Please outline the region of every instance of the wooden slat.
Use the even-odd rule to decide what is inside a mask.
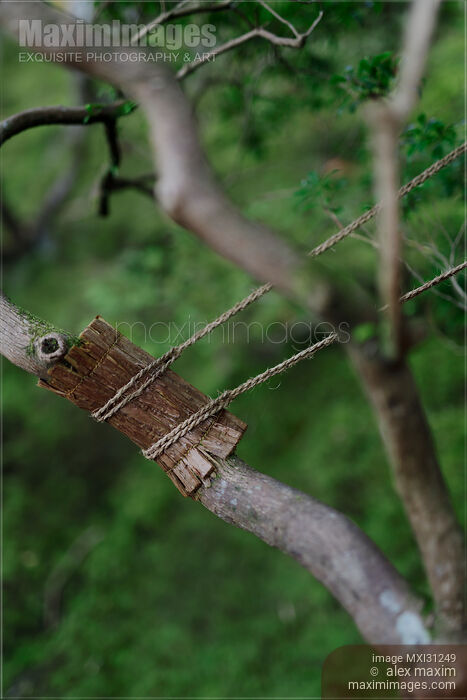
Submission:
[[[81,334],[81,344],[73,346],[63,360],[49,371],[47,380],[39,380],[39,385],[66,398],[82,409],[92,412],[102,406],[143,367],[152,362],[154,358],[123,336],[101,318],[97,316]],[[209,398],[172,371],[168,370],[137,397],[133,399],[108,420],[111,425],[126,435],[143,450],[147,448],[208,402]],[[227,457],[232,453],[246,430],[246,424],[228,411],[223,411],[216,416],[209,418],[166,450],[157,460],[181,492],[185,495],[194,495],[201,484],[206,481],[215,469],[215,457]]]

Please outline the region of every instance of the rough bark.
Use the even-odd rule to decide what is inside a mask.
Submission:
[[[130,341],[98,316],[80,335],[79,345],[74,345],[63,358],[50,369],[46,378],[39,382],[40,386],[49,389],[83,409],[92,412],[102,407],[123,386],[144,367],[153,362],[153,357]],[[140,395],[135,397],[106,421],[128,437],[142,449],[148,448],[173,428],[198,410],[209,401],[207,397],[177,374],[169,369],[155,381]],[[245,423],[228,411],[222,411],[214,417],[209,418],[170,447],[157,460],[182,494],[193,496],[196,491],[215,469],[215,457],[227,457],[232,453],[247,427]],[[148,376],[144,376],[133,388],[128,390],[128,395],[140,386]]]

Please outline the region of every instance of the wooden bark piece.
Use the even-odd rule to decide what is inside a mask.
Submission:
[[[155,359],[122,335],[100,317],[96,317],[80,336],[81,344],[73,346],[62,360],[48,371],[47,380],[39,379],[39,385],[68,399],[79,407],[91,412],[102,406],[143,367],[151,363]],[[126,435],[142,449],[147,448],[208,402],[209,398],[172,371],[168,370],[108,420],[111,425]],[[223,411],[216,416],[209,418],[166,450],[157,460],[183,495],[193,495],[202,483],[206,481],[216,468],[216,457],[226,458],[233,452],[247,427],[245,423],[229,412]]]

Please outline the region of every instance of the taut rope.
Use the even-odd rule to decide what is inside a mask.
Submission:
[[[138,396],[170,367],[177,358],[189,347],[270,291],[274,286],[268,283],[257,288],[246,297],[202,328],[181,344],[171,349],[138,372],[108,400],[106,404],[92,413],[92,417],[99,421],[106,421],[132,400]],[[337,340],[337,335],[332,333],[323,340],[296,354],[281,363],[250,379],[234,389],[225,391],[215,399],[211,399],[208,403],[143,452],[144,456],[149,459],[155,459],[171,445],[205,420],[228,406],[236,397],[272,377],[288,369],[303,359],[308,358]],[[464,153],[467,149],[467,141],[433,164],[400,189],[397,198],[401,198],[433,176]],[[310,251],[308,255],[315,257],[328,250],[378,214],[382,205],[377,204],[353,222]],[[467,266],[466,261],[403,295],[400,299],[402,304],[426,290],[456,274]],[[132,392],[126,393],[135,387],[148,374],[144,382]]]
[[[215,399],[211,399],[208,403],[181,423],[151,446],[142,452],[147,459],[155,459],[176,441],[195,428],[202,422],[228,406],[237,397],[261,383],[282,372],[304,359],[309,358],[317,352],[333,343],[337,340],[337,334],[333,333],[329,335],[321,341],[296,354],[277,365],[250,379],[233,389],[225,391]]]

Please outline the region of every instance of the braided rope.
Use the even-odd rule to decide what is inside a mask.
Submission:
[[[92,413],[92,417],[101,422],[109,419],[122,408],[139,395],[171,366],[175,360],[179,358],[183,351],[208,334],[267,293],[273,288],[271,283],[259,287],[231,308],[209,323],[181,344],[171,349],[138,372],[107,401],[105,405]],[[401,198],[433,176],[457,158],[467,150],[467,141],[421,173],[399,190],[397,197]],[[372,218],[380,211],[381,205],[377,204],[353,222],[310,251],[309,255],[315,257],[326,251]],[[134,391],[127,394],[129,390],[134,388],[142,378],[147,375],[147,379]]]
[[[337,340],[337,334],[333,333],[322,340],[258,375],[249,379],[234,389],[226,390],[215,399],[211,399],[208,403],[177,426],[150,447],[143,451],[143,455],[148,459],[155,459],[169,447],[208,418],[223,410],[237,397],[276,375],[285,371],[302,360],[309,358],[317,352],[333,343]]]
[[[447,279],[453,276],[467,267],[467,260],[448,270],[434,278],[426,282],[417,288],[408,292],[400,297],[400,302],[404,303],[415,297],[425,291]],[[383,307],[383,310],[388,307]]]
[[[254,291],[231,308],[209,323],[181,344],[172,348],[153,362],[143,368],[136,374],[110,398],[104,406],[92,413],[92,417],[100,422],[106,421],[133,399],[140,395],[145,389],[168,369],[174,361],[180,357],[183,351],[224,323],[272,289],[272,284],[265,284]],[[147,380],[137,389],[120,401],[119,400],[127,391],[135,386],[140,379],[148,373],[151,373]]]
[[[238,396],[293,366],[302,360],[310,357],[323,348],[335,342],[338,334],[331,334],[321,341],[289,358],[281,363],[250,379],[232,390],[226,390],[219,396],[211,401],[164,436],[158,441],[141,453],[148,459],[155,459],[169,447],[208,418],[216,414],[227,407]],[[467,261],[465,261],[400,297],[400,302],[405,303],[416,296],[456,274],[467,267]]]
[[[436,174],[442,169],[455,160],[467,150],[467,142],[465,142],[441,159],[437,161],[409,182],[400,188],[398,192],[398,199],[405,196],[415,188],[421,185]],[[380,212],[382,204],[378,203],[353,222],[317,246],[308,253],[309,256],[316,257],[331,248],[343,239],[365,224]]]

